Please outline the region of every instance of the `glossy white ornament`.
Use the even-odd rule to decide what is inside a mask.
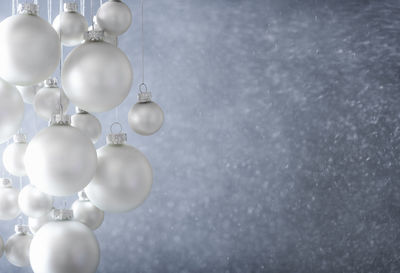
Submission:
[[[24,102],[28,104],[33,104],[33,101],[37,91],[36,86],[16,86],[21,95]]]
[[[4,251],[4,242],[1,236],[0,237],[0,259],[3,255]]]
[[[12,183],[11,180],[4,178],[0,178],[0,220],[11,220],[15,218],[20,214],[20,210],[18,204],[18,199],[19,191],[16,189],[12,187]]]
[[[60,91],[61,89],[57,86],[57,81],[54,77],[45,81],[44,87],[39,90],[38,91],[34,99],[34,109],[38,116],[42,117],[46,120],[50,120],[53,114],[59,113]],[[61,90],[61,104],[63,109],[63,114],[68,110],[69,100]]]
[[[68,118],[64,116],[63,121],[59,121],[39,132],[31,141],[28,146],[25,157],[25,164],[26,170],[32,184],[45,193],[55,196],[68,196],[82,190],[90,181],[93,177],[95,173],[97,165],[96,151],[90,139],[82,132],[79,129],[69,126]]]
[[[18,225],[15,227],[16,233],[9,238],[6,243],[5,248],[5,254],[8,261],[15,266],[20,267],[26,267],[30,265],[29,258],[29,250],[30,246],[33,236],[27,232],[29,227],[25,226]]]
[[[21,177],[26,175],[24,160],[25,153],[27,148],[26,137],[24,134],[18,134],[14,136],[14,142],[6,147],[4,151],[2,156],[3,164],[6,170],[12,175]]]
[[[88,24],[85,18],[78,12],[77,8],[77,4],[74,2],[70,2],[68,3],[64,3],[64,11],[55,18],[53,22],[53,26],[59,35],[61,34],[61,41],[63,45],[70,46],[75,46],[80,44],[84,39],[84,34],[88,28]]]
[[[71,118],[71,125],[79,129],[87,135],[92,141],[95,144],[98,140],[101,135],[102,131],[102,129],[100,121],[93,115],[85,111],[78,108],[76,110],[76,114],[72,115]]]
[[[151,100],[151,92],[145,92],[138,94],[139,100],[135,105],[133,105],[128,114],[128,121],[131,128],[138,134],[146,136],[151,135],[155,133],[162,127],[164,120],[164,114],[160,106]]]
[[[50,212],[43,216],[38,218],[34,218],[30,217],[28,219],[28,223],[30,231],[34,234],[45,224],[48,222],[53,221],[53,217],[52,212],[53,214],[53,208]]]
[[[103,222],[104,218],[104,212],[92,204],[84,192],[81,192],[78,200],[75,201],[72,206],[74,220],[78,221],[84,224],[90,228],[90,229],[95,230],[100,227]]]
[[[92,231],[88,227],[81,223],[76,221],[66,221],[56,221],[45,224],[35,235],[32,241],[30,249],[30,260],[32,269],[34,273],[71,273],[75,272],[84,273],[95,273],[99,263],[100,253],[98,242]]]
[[[124,3],[118,0],[110,0],[110,1],[103,3],[99,9],[96,16],[98,23],[101,29],[110,34],[116,36],[118,36],[126,32],[129,28],[132,22],[132,14],[130,8]]]
[[[73,50],[66,58],[62,71],[62,80],[65,93],[72,103],[88,112],[102,112],[110,110],[122,103],[129,93],[132,83],[133,76],[131,65],[127,57],[121,50],[114,46],[103,41],[103,33],[94,31],[88,34],[92,40],[84,43]]]
[[[44,193],[39,190],[33,185],[29,184],[22,189],[19,195],[18,202],[20,208],[22,212],[26,215],[30,217],[38,218],[44,216],[49,213],[53,206],[53,197]]]
[[[0,144],[5,142],[17,132],[20,127],[23,120],[24,114],[24,104],[21,96],[16,87],[11,85],[2,79],[0,77]]]
[[[137,149],[129,145],[125,144],[126,140],[126,134],[110,134],[107,139],[108,144],[97,150],[98,164],[96,175],[86,188],[85,191],[89,199],[95,206],[104,211],[117,212],[123,212],[131,210],[141,205],[150,193],[153,179],[152,174],[152,169],[146,157]]]
[[[50,76],[56,69],[60,60],[60,43],[59,38],[56,32],[48,22],[37,16],[37,6],[31,3],[19,4],[19,14],[7,18],[0,23],[0,77],[10,83],[23,86],[32,85],[44,80]]]

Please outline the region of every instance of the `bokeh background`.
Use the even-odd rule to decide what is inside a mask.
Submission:
[[[135,69],[136,79],[130,95],[118,110],[98,115],[103,124],[103,137],[97,146],[105,145],[104,137],[113,121],[118,120],[128,133],[129,142],[147,155],[153,167],[155,176],[152,194],[140,208],[126,214],[107,214],[103,226],[96,232],[101,248],[100,273],[285,272],[400,272],[400,266],[400,53],[400,2],[396,0],[207,0],[146,0],[145,6],[146,81],[156,102],[165,110],[166,120],[161,131],[152,137],[140,137],[129,130],[126,113],[134,103],[140,78],[140,2],[128,0],[134,15],[134,22],[130,30],[120,38],[120,46],[128,55]],[[23,130],[30,138],[47,123],[35,118],[31,106],[27,105]],[[0,260],[0,272],[31,272],[30,268],[22,269],[12,267],[4,257]],[[0,235],[6,240],[12,233],[15,222],[0,222]],[[11,1],[1,1],[0,6],[0,20],[11,14]],[[76,197],[57,200],[57,206],[70,205]],[[46,1],[40,0],[42,17],[46,16]],[[53,1],[54,17],[59,1]],[[86,1],[88,19],[90,14],[89,1]],[[94,1],[94,8],[98,9],[99,1]]]

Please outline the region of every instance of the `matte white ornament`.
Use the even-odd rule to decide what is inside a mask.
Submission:
[[[59,38],[56,32],[48,22],[37,16],[38,10],[38,6],[32,3],[19,4],[18,10],[18,14],[7,18],[0,23],[0,60],[0,77],[12,84],[24,86],[33,85],[48,78],[56,69],[60,60],[61,49]]]
[[[49,213],[53,206],[53,197],[46,194],[37,189],[36,187],[30,184],[24,187],[20,193],[18,200],[19,206],[22,212],[26,215],[30,217],[38,218],[44,216]]]
[[[24,114],[24,104],[20,94],[16,88],[0,78],[0,144],[5,142],[17,132],[20,127],[23,120]],[[0,60],[0,67],[2,62]]]
[[[128,121],[131,128],[138,134],[146,136],[151,135],[155,133],[162,127],[164,120],[164,114],[160,106],[151,100],[151,93],[149,92],[138,93],[138,103],[132,106],[128,114]]]
[[[4,178],[0,178],[0,220],[11,220],[15,218],[20,214],[20,210],[18,204],[18,199],[19,191],[16,189],[12,187],[12,183],[11,180]]]
[[[34,98],[36,94],[37,90],[36,86],[16,86],[21,95],[24,102],[28,104],[33,104]]]
[[[124,3],[118,0],[110,0],[110,1],[103,3],[99,9],[96,16],[97,22],[101,28],[106,32],[112,34],[110,35],[118,36],[126,32],[129,28],[132,22],[132,14],[130,8]]]
[[[57,80],[54,78],[49,78],[44,83],[44,87],[39,90],[38,91],[34,99],[34,109],[38,116],[42,117],[46,120],[50,120],[52,116],[60,111],[59,107],[60,101],[60,89],[57,84]],[[61,103],[64,114],[68,110],[69,100],[61,90]]]
[[[72,103],[88,112],[102,112],[110,110],[122,103],[129,93],[132,83],[133,76],[131,65],[126,55],[119,49],[103,41],[103,32],[88,32],[88,41],[74,49],[66,58],[62,71],[62,80],[65,93]]]
[[[1,236],[0,237],[0,259],[3,255],[4,251],[4,242]]]
[[[3,160],[3,164],[6,170],[12,175],[21,177],[26,175],[24,160],[25,153],[27,148],[26,137],[24,134],[18,134],[14,136],[14,143],[8,145],[4,150],[2,160]]]
[[[77,108],[76,109],[76,114],[72,115],[71,118],[71,125],[79,129],[87,135],[92,141],[95,144],[98,140],[101,135],[102,131],[102,129],[100,121],[93,115],[81,109]]]
[[[131,210],[141,205],[150,193],[153,180],[152,171],[150,164],[144,155],[137,149],[129,145],[125,144],[126,140],[126,134],[112,134],[107,137],[107,145],[104,146],[97,150],[98,162],[98,166],[96,174],[94,178],[86,188],[85,191],[90,200],[95,206],[104,211],[117,212],[123,212]]]
[[[86,20],[78,11],[77,7],[77,3],[73,2],[64,3],[64,11],[55,18],[53,22],[53,26],[59,35],[61,34],[61,41],[63,45],[70,46],[75,46],[80,44],[84,39],[84,34],[88,28],[88,24]]]
[[[33,236],[28,233],[28,226],[18,225],[14,227],[16,233],[9,238],[6,243],[5,250],[5,254],[8,261],[15,266],[20,267],[26,267],[30,265],[29,258],[29,250]]]
[[[56,115],[52,121],[51,126],[40,131],[31,141],[28,146],[25,157],[25,164],[26,170],[32,184],[45,193],[55,196],[68,196],[82,190],[90,181],[93,177],[96,171],[97,163],[96,151],[90,139],[82,132],[78,129],[70,126],[69,116],[62,116]]]
[[[34,273],[70,273],[74,272],[85,273],[95,273],[99,263],[100,253],[98,242],[92,231],[88,227],[81,223],[76,221],[69,221],[70,216],[66,215],[57,216],[61,221],[50,222],[44,225],[35,235],[32,241],[30,249],[30,261],[32,269]]]
[[[52,209],[50,212],[43,216],[38,218],[34,218],[30,217],[28,219],[28,223],[30,231],[34,234],[45,224],[48,222],[53,221],[53,214]]]
[[[84,192],[79,192],[79,199],[74,202],[72,206],[74,220],[78,221],[84,224],[90,228],[90,229],[95,230],[100,227],[103,222],[104,218],[104,212],[92,204]]]

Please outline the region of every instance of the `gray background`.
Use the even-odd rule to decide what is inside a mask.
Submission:
[[[117,115],[129,135],[129,142],[146,154],[153,166],[155,175],[154,185],[150,198],[139,208],[127,214],[107,214],[104,224],[96,233],[101,246],[102,257],[98,272],[110,273],[147,272],[399,272],[400,186],[399,179],[400,109],[400,38],[400,1],[365,1],[213,0],[191,1],[147,0],[145,8],[146,78],[155,100],[165,110],[166,120],[161,132],[151,137],[142,137],[130,132],[125,116],[134,101],[140,74],[139,1],[127,1],[134,14],[134,25],[120,40],[120,47],[127,53],[135,68],[136,78],[132,93],[118,110],[99,115],[106,131]],[[36,118],[28,105],[23,130],[32,138]],[[0,261],[0,272],[32,272],[10,266],[4,257]],[[13,222],[0,222],[0,234],[5,239],[12,234]],[[10,14],[10,3],[1,1],[1,20]],[[46,15],[45,1],[41,1],[42,15]],[[37,121],[39,129],[46,123]],[[67,198],[68,205],[76,198]]]

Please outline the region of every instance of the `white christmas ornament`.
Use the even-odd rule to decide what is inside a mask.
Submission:
[[[23,120],[24,114],[24,104],[20,94],[16,88],[0,78],[0,144],[5,142],[17,132],[20,127]],[[0,67],[2,62],[0,60]]]
[[[24,102],[28,104],[33,104],[34,98],[36,94],[37,90],[36,86],[16,86],[21,95]]]
[[[48,222],[53,221],[53,208],[50,212],[43,216],[38,218],[34,218],[30,217],[28,219],[28,223],[30,231],[34,234],[45,224]]]
[[[100,121],[93,115],[77,107],[76,110],[76,114],[72,115],[71,118],[71,125],[79,129],[87,135],[92,141],[95,144],[101,135],[102,131],[102,129]]]
[[[88,25],[86,19],[78,12],[77,3],[73,2],[64,3],[64,12],[58,15],[53,22],[53,26],[59,35],[61,34],[61,41],[64,45],[69,46],[75,46],[81,43],[84,39],[84,33],[88,30]]]
[[[16,189],[12,187],[12,183],[11,180],[4,178],[0,178],[0,220],[11,220],[15,218],[20,214],[20,210],[18,204],[18,199],[19,191]]]
[[[138,134],[146,136],[151,135],[155,133],[162,127],[164,120],[164,114],[160,106],[151,100],[151,93],[146,91],[138,94],[138,101],[130,110],[128,114],[128,121],[131,128]]]
[[[96,174],[90,184],[86,187],[85,191],[91,202],[97,207],[104,211],[117,212],[123,212],[131,210],[142,204],[149,194],[151,189],[153,179],[152,174],[152,169],[147,159],[140,151],[133,147],[126,144],[126,134],[112,134],[108,135],[106,145],[97,150],[98,162],[98,166]]]
[[[124,3],[118,0],[111,0],[101,5],[96,15],[97,21],[101,29],[110,34],[115,36],[119,36],[128,30],[132,22],[132,14],[130,8]]]
[[[92,204],[86,195],[84,191],[79,193],[79,199],[74,202],[72,206],[74,220],[78,221],[84,224],[90,228],[90,229],[95,230],[100,227],[103,222],[104,218],[104,212]]]
[[[132,84],[133,74],[131,65],[127,57],[121,50],[114,46],[103,41],[104,35],[102,31],[92,31],[87,33],[87,41],[73,50],[66,58],[62,71],[62,80],[65,93],[72,103],[88,112],[102,112],[110,110],[122,103],[129,93]]]
[[[3,164],[6,170],[12,175],[21,177],[26,175],[24,160],[25,153],[27,148],[26,137],[24,134],[18,134],[14,136],[14,143],[8,145],[5,149],[3,153]]]
[[[46,120],[50,120],[53,114],[59,113],[60,95],[61,91],[61,103],[64,114],[68,110],[69,100],[57,85],[57,80],[54,78],[49,78],[44,83],[44,87],[39,90],[38,91],[34,99],[34,109],[38,116],[42,117]]]
[[[70,126],[70,120],[69,116],[54,115],[50,126],[40,131],[31,141],[28,146],[25,157],[25,164],[26,170],[32,184],[36,186],[41,191],[50,195],[57,196],[68,196],[82,190],[90,181],[93,177],[96,171],[97,163],[96,151],[90,139],[82,132],[78,129]]]
[[[28,233],[28,227],[23,225],[18,225],[14,227],[16,233],[7,240],[5,248],[5,254],[8,261],[15,266],[20,267],[26,267],[30,265],[29,258],[29,250],[33,236]]]
[[[32,269],[34,273],[70,273],[74,272],[85,273],[95,273],[99,263],[100,253],[98,242],[92,231],[88,227],[81,223],[76,221],[70,221],[72,217],[72,211],[65,211],[55,210],[55,221],[46,224],[35,234],[30,247],[30,261]]]
[[[3,255],[4,251],[4,242],[1,236],[0,237],[0,259]]]
[[[10,83],[23,86],[32,85],[44,80],[50,76],[56,69],[60,60],[61,49],[59,38],[56,32],[49,23],[38,16],[38,6],[32,3],[19,4],[18,10],[18,14],[7,18],[0,23],[0,60],[0,77]]]
[[[53,206],[53,197],[46,194],[37,189],[36,187],[30,184],[24,187],[19,194],[18,203],[21,210],[24,214],[30,217],[38,218],[44,216],[49,213]]]

